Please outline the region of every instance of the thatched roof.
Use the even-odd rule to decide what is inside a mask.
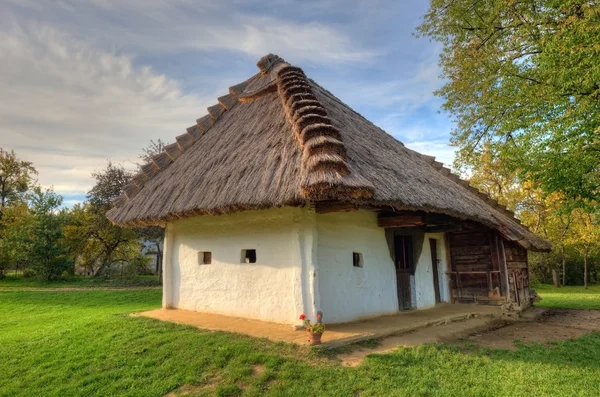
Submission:
[[[304,204],[328,200],[403,210],[417,210],[445,214],[462,219],[475,221],[500,231],[505,237],[533,250],[550,250],[550,243],[534,234],[521,224],[512,213],[453,174],[433,158],[413,151],[351,109],[332,94],[305,76],[301,69],[289,65],[280,58],[270,54],[259,61],[259,72],[246,81],[231,87],[228,94],[218,98],[218,104],[208,108],[208,115],[201,117],[150,163],[144,166],[125,189],[125,194],[114,200],[115,207],[108,212],[107,217],[115,223],[128,226],[161,225],[167,221],[203,214],[218,214],[246,210]]]

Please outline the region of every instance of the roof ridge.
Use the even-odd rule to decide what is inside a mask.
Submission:
[[[347,161],[347,152],[340,132],[332,123],[325,108],[316,97],[307,78],[302,69],[287,64],[277,70],[277,89],[288,119],[303,152],[302,163],[301,193],[306,198],[312,200],[343,199],[361,199],[372,198],[374,193],[374,186],[363,177],[357,174],[352,174]]]

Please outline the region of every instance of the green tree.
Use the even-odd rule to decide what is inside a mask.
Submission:
[[[98,276],[110,273],[112,266],[117,263],[126,263],[136,260],[140,253],[139,235],[133,230],[120,227],[111,223],[106,217],[106,212],[111,208],[113,199],[121,194],[125,186],[131,178],[131,173],[125,170],[123,166],[109,162],[104,170],[92,173],[96,183],[88,193],[86,203],[80,206],[74,206],[72,220],[66,228],[65,237],[71,253],[77,256],[78,262],[91,273]]]
[[[594,253],[598,248],[600,244],[600,223],[594,214],[581,208],[573,210],[573,218],[572,233],[570,237],[567,241],[580,253],[583,259],[583,264],[584,268],[583,275],[584,287],[588,288],[588,267],[590,255]]]
[[[34,182],[34,177],[37,173],[31,162],[27,162],[19,159],[13,150],[7,151],[0,147],[0,221],[2,220],[6,207],[16,203],[23,202],[26,194],[32,186]]]
[[[62,202],[62,197],[51,190],[43,191],[40,187],[35,187],[30,200],[30,211],[33,218],[31,225],[30,238],[30,244],[28,252],[28,257],[31,267],[35,272],[38,278],[50,281],[60,278],[63,272],[73,266],[63,241],[63,233],[64,227],[67,222],[68,212],[60,209]]]
[[[444,108],[456,118],[456,127],[452,134],[452,144],[458,147],[458,162],[468,165],[483,152],[485,144],[525,180],[535,181],[546,193],[561,192],[569,199],[599,200],[600,196],[600,65],[600,5],[599,1],[563,0],[433,0],[417,33],[440,42],[443,46],[440,62],[445,85],[436,93],[445,99]]]
[[[23,269],[29,265],[30,239],[33,218],[29,211],[27,202],[20,202],[12,205],[4,209],[4,215],[1,222],[2,226],[0,229],[0,279],[5,277],[5,272],[8,268],[12,268],[16,270]]]

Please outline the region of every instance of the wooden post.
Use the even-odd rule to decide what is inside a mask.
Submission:
[[[519,292],[518,280],[516,272],[513,272],[512,275],[513,284],[515,293],[515,300],[518,306],[520,307],[521,305],[520,299]]]
[[[502,287],[505,298],[507,302],[511,302],[512,298],[510,294],[510,288],[508,271],[505,252],[503,239],[496,233],[496,238],[499,254],[499,269],[501,273]]]
[[[447,267],[446,271],[452,272],[454,271],[451,259],[450,233],[444,233],[444,242],[446,258]],[[448,278],[448,289],[450,297],[451,303],[455,303],[454,292],[452,286],[452,276]]]
[[[461,298],[462,298],[462,285],[460,277],[460,272],[456,272],[456,280],[458,292],[458,297]]]

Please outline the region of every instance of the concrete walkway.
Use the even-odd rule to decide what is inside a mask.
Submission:
[[[430,309],[402,312],[395,315],[385,316],[350,323],[328,325],[322,339],[324,348],[331,348],[368,339],[378,338],[410,332],[423,327],[445,324],[455,321],[459,321],[475,317],[500,317],[501,313],[500,307],[466,304],[443,304]],[[137,314],[142,316],[189,325],[208,330],[233,332],[278,341],[300,344],[308,344],[307,337],[305,330],[296,331],[289,325],[278,324],[248,319],[177,309],[158,309]]]

